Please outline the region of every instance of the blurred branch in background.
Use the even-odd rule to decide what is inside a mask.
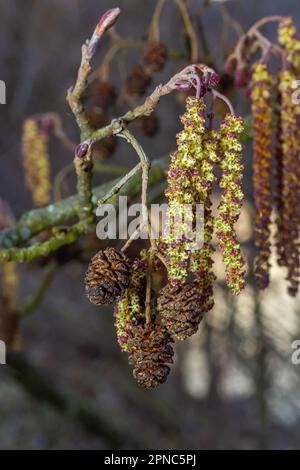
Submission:
[[[66,418],[75,422],[81,426],[89,433],[102,438],[107,445],[112,448],[118,448],[124,444],[130,438],[131,445],[138,449],[142,447],[142,443],[135,437],[134,432],[130,435],[121,433],[119,429],[114,428],[107,416],[101,416],[99,408],[95,411],[78,403],[71,401],[69,396],[65,396],[54,387],[38,369],[32,366],[24,356],[17,355],[11,352],[7,358],[7,362],[13,372],[15,377],[29,394],[38,401],[49,405]]]

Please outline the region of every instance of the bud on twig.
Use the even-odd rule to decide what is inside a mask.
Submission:
[[[96,51],[99,44],[101,38],[104,33],[115,24],[119,16],[120,12],[120,8],[114,8],[109,10],[102,16],[95,29],[91,39],[89,43],[87,52],[90,58],[92,58]]]
[[[77,146],[75,151],[76,157],[81,158],[82,158],[87,154],[88,148],[89,147],[87,143],[86,144],[85,142],[78,145]]]

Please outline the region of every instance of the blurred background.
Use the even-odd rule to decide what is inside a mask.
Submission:
[[[132,376],[132,371],[116,342],[111,308],[98,308],[89,303],[83,292],[83,278],[90,256],[105,245],[92,235],[51,257],[18,266],[19,283],[17,301],[19,305],[40,289],[40,294],[19,324],[18,318],[6,366],[0,366],[0,449],[281,449],[300,448],[300,365],[292,365],[292,342],[300,337],[300,297],[292,299],[286,293],[285,271],[273,266],[271,286],[261,294],[252,282],[251,269],[253,261],[253,209],[251,171],[251,141],[247,141],[244,156],[245,169],[244,188],[246,199],[237,230],[250,266],[247,289],[237,298],[233,298],[224,285],[224,274],[220,258],[215,257],[215,269],[218,275],[215,291],[215,306],[202,323],[198,334],[181,344],[176,343],[176,357],[168,382],[153,392],[139,389]],[[80,59],[80,48],[105,10],[118,5],[122,11],[116,30],[119,37],[106,37],[93,63],[95,86],[91,86],[86,98],[95,127],[101,125],[142,100],[144,89],[133,89],[132,70],[140,63],[157,0],[122,0],[115,2],[104,0],[0,0],[0,77],[7,85],[7,105],[0,105],[0,198],[8,201],[16,219],[33,207],[31,195],[24,183],[21,146],[22,126],[25,118],[37,113],[54,112],[59,114],[64,131],[72,141],[78,142],[78,131],[65,99],[67,88],[74,83]],[[225,1],[193,0],[186,2],[197,39],[199,61],[212,65],[220,72],[225,59],[236,43],[238,36],[262,16],[276,14],[292,16],[300,29],[299,4],[297,0],[245,0]],[[180,128],[179,116],[183,109],[183,98],[173,94],[162,99],[154,119],[131,125],[151,159],[167,155],[175,146],[175,135]],[[164,6],[159,23],[160,40],[167,48],[169,57],[163,69],[154,73],[146,88],[150,90],[190,62],[190,47],[180,13],[173,0],[168,0]],[[113,179],[135,163],[135,155],[124,142],[109,142],[97,148],[95,184]],[[52,181],[52,199],[57,200],[73,193],[75,180],[71,170],[72,151],[51,136],[49,149]],[[249,103],[244,90],[234,90],[231,77],[222,74],[221,90],[230,97],[239,113],[249,115]],[[109,104],[100,103],[96,85],[100,78],[114,85],[116,96]],[[112,50],[112,42],[124,38],[122,47]],[[275,38],[275,27],[265,27],[266,34]],[[152,194],[153,199],[161,196],[162,184]]]

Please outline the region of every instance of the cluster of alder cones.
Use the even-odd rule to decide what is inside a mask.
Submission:
[[[85,276],[85,291],[90,301],[97,305],[116,304],[114,313],[118,342],[122,350],[129,354],[129,361],[133,366],[133,374],[139,385],[148,388],[154,388],[165,382],[170,371],[169,365],[173,362],[173,347],[174,339],[183,340],[197,332],[201,320],[203,316],[199,299],[199,290],[192,283],[176,287],[168,284],[157,293],[151,288],[150,299],[147,300],[147,278],[149,271],[149,252],[142,251],[139,259],[132,262],[124,253],[110,247],[98,252],[92,259]],[[145,313],[147,301],[150,302],[151,321],[147,322]]]

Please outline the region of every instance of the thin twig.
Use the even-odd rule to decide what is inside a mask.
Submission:
[[[53,262],[48,266],[47,266],[46,270],[34,294],[28,299],[24,303],[18,310],[19,314],[23,316],[29,315],[35,311],[40,305],[49,286],[52,281],[57,268],[57,263]]]
[[[235,114],[233,106],[231,102],[226,96],[219,92],[214,89],[213,88],[212,93],[215,98],[218,98],[224,102],[227,106],[231,114],[233,115]]]
[[[99,78],[103,81],[107,81],[109,78],[109,71],[111,62],[119,50],[120,50],[121,46],[120,44],[115,44],[111,46],[111,47],[105,55],[100,66],[97,74],[97,78]]]
[[[139,227],[141,231],[148,228],[148,206],[147,199],[148,183],[150,166],[150,162],[141,145],[133,135],[127,128],[123,128],[117,135],[126,137],[126,139],[132,146],[136,152],[140,160],[140,165],[142,169],[142,193],[141,197],[142,207],[142,222]]]
[[[92,199],[92,170],[93,166],[92,157],[92,146],[88,145],[86,152],[84,156],[79,156],[77,151],[75,152],[74,163],[75,168],[77,177],[77,189],[79,201],[80,206],[79,219],[85,226],[87,231],[94,222],[94,215]]]
[[[58,201],[62,199],[62,187],[66,177],[74,171],[74,166],[72,162],[71,164],[67,165],[60,170],[55,177],[53,185],[53,189],[54,201]]]
[[[159,42],[160,38],[159,23],[162,11],[163,8],[166,2],[166,0],[158,0],[155,7],[153,15],[151,21],[148,34],[148,41],[151,42]]]
[[[140,162],[130,171],[114,185],[106,195],[102,198],[98,200],[98,205],[101,205],[108,201],[116,194],[117,194],[124,185],[141,169],[141,162]]]
[[[232,16],[225,5],[221,4],[215,6],[217,6],[217,7],[220,11],[223,17],[223,19],[224,23],[232,27],[236,33],[238,37],[242,36],[244,33],[244,31],[240,23],[234,18]]]
[[[129,238],[121,248],[121,251],[124,252],[127,250],[134,240],[136,240],[141,231],[141,226],[139,225],[132,234]]]
[[[179,11],[181,15],[182,21],[187,35],[189,39],[190,45],[190,58],[192,63],[196,63],[199,59],[198,60],[199,53],[198,49],[197,36],[194,29],[186,4],[183,0],[176,0],[176,3]]]

